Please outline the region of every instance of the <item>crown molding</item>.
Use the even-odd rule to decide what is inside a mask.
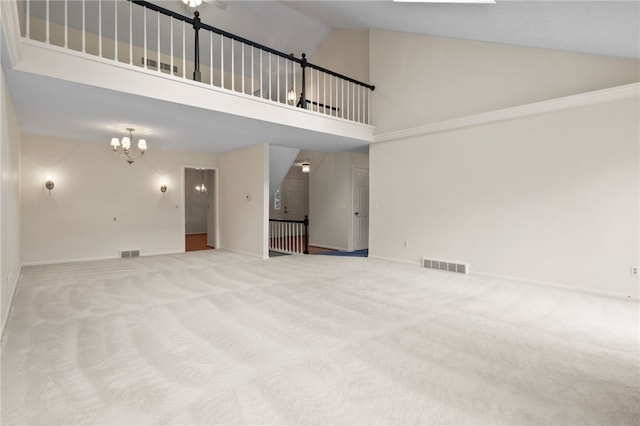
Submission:
[[[0,1],[0,15],[2,23],[2,29],[7,47],[12,67],[15,67],[21,60],[21,50],[20,48],[21,34],[19,18],[17,6],[17,1],[8,1]]]
[[[640,96],[640,82],[564,97],[513,107],[477,114],[390,132],[380,133],[374,136],[374,142],[384,142],[437,133],[513,119],[578,107],[607,102]]]

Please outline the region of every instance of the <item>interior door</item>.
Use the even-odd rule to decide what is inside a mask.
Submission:
[[[354,168],[353,175],[353,238],[354,250],[359,250],[368,248],[369,214],[369,169]]]
[[[215,248],[216,246],[216,211],[215,198],[216,194],[215,177],[215,170],[207,170],[206,172],[208,192],[207,213],[207,246]]]

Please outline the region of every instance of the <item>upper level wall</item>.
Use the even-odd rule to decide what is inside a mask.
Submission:
[[[369,29],[335,29],[315,53],[311,58],[311,62],[345,75],[348,75],[362,82],[370,82],[369,64],[370,60],[369,49]]]
[[[370,30],[370,78],[376,83],[377,129],[379,133],[403,129],[489,111],[632,83],[640,80],[640,61],[635,60],[523,47],[378,30]]]

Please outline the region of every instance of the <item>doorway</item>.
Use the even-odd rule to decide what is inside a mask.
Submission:
[[[211,250],[217,247],[217,212],[216,169],[211,169],[191,167],[184,167],[185,241],[185,251]]]

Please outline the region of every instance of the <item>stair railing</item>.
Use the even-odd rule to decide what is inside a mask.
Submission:
[[[308,247],[308,231],[309,221],[307,215],[303,220],[269,219],[269,250],[282,253],[293,254],[309,254]]]

